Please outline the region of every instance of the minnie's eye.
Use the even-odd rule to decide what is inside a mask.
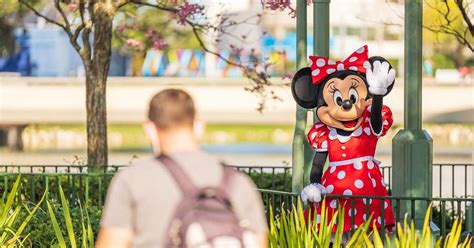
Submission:
[[[339,106],[341,106],[343,102],[341,93],[339,92],[341,91],[336,90],[335,92],[334,90],[333,98],[334,102]]]
[[[357,102],[359,97],[358,94],[357,90],[353,88],[352,87],[349,91],[349,96],[350,100],[354,105]]]

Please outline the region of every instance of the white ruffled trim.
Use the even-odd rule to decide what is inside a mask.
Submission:
[[[343,136],[338,134],[336,129],[332,127],[328,127],[330,131],[329,135],[328,136],[330,140],[334,140],[337,138],[341,143],[345,143],[350,140],[351,137],[359,137],[362,133],[362,125],[360,125],[357,129],[352,132],[350,136]]]

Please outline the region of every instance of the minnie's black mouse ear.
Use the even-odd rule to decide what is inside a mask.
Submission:
[[[309,109],[315,108],[317,105],[317,99],[319,86],[313,85],[311,75],[311,70],[308,66],[297,71],[293,77],[291,87],[293,97],[298,105],[304,108]]]

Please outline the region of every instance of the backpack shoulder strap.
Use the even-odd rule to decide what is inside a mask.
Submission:
[[[199,189],[194,184],[192,181],[178,163],[170,157],[165,155],[161,155],[156,158],[158,159],[169,172],[175,181],[178,185],[181,191],[185,194],[193,194],[197,193]]]

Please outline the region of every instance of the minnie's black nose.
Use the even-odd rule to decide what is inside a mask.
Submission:
[[[352,103],[350,100],[344,100],[342,104],[343,109],[346,111],[350,110],[351,109],[353,104]]]

